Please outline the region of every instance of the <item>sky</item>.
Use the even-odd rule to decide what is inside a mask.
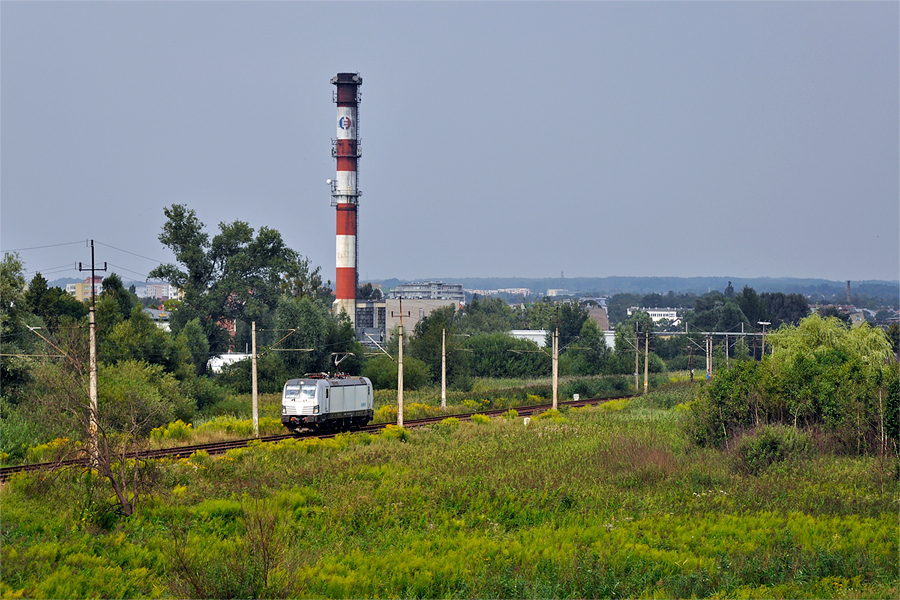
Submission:
[[[83,277],[73,266],[92,260],[85,240],[94,239],[96,260],[127,280],[142,281],[153,267],[174,257],[158,240],[168,205],[186,204],[214,236],[219,224],[245,220],[252,228],[270,227],[333,282],[335,265],[335,215],[326,181],[335,174],[330,141],[337,135],[331,78],[340,71],[361,74],[360,135],[359,279],[423,280],[480,277],[728,276],[820,278],[838,280],[900,279],[900,2],[63,2],[0,2],[0,248],[19,251],[28,275],[40,270],[46,278]]]

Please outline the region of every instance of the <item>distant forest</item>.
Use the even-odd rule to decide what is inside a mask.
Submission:
[[[548,289],[567,290],[570,294],[581,296],[588,294],[611,296],[617,294],[647,294],[656,293],[664,295],[671,291],[675,294],[704,294],[710,291],[723,291],[730,283],[738,291],[748,286],[760,293],[799,293],[809,296],[812,301],[839,301],[846,297],[846,281],[802,278],[748,278],[710,277],[632,277],[616,276],[599,278],[580,277],[566,278],[526,278],[518,277],[476,278],[451,278],[431,277],[414,280],[388,279],[371,279],[370,283],[379,284],[386,290],[410,281],[439,281],[462,284],[465,289],[484,289],[527,288],[535,295],[544,295]],[[851,295],[876,300],[883,305],[896,307],[900,301],[900,281],[873,280],[851,281]],[[65,288],[65,284],[84,280],[67,278],[50,282],[49,286]],[[144,282],[125,282],[126,287],[132,283],[140,287]]]
[[[599,295],[667,293],[684,294],[691,293],[701,295],[711,291],[723,291],[730,283],[737,291],[748,286],[761,293],[765,292],[798,293],[810,296],[812,300],[829,300],[836,296],[846,297],[846,281],[833,281],[821,279],[787,278],[690,277],[686,278],[673,277],[533,278],[442,278],[422,278],[416,281],[442,281],[446,283],[461,283],[465,289],[480,289],[527,288],[536,294],[543,294],[549,289],[564,289],[575,295],[595,293]],[[851,281],[851,294],[882,300],[885,305],[896,305],[900,296],[900,281],[871,280]],[[370,281],[388,289],[410,280],[388,279]]]

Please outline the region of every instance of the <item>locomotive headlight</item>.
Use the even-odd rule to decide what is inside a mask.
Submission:
[[[314,414],[318,414],[319,412],[319,407],[317,406],[315,406],[313,410]]]
[[[282,407],[282,414],[286,414],[286,408],[283,404]]]

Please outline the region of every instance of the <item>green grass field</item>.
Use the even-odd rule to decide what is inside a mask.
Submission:
[[[145,470],[147,493],[134,517],[117,517],[106,487],[91,486],[91,475],[70,470],[46,476],[18,476],[0,489],[2,546],[1,597],[91,598],[95,597],[560,598],[628,597],[813,598],[896,598],[898,594],[898,466],[896,457],[841,457],[819,451],[776,462],[747,475],[734,451],[699,449],[689,444],[678,422],[694,391],[684,386],[653,392],[648,397],[532,418],[528,424],[514,414],[466,423],[450,418],[437,425],[407,431],[391,427],[379,435],[345,434],[331,440],[295,440],[234,450],[219,458],[202,455],[153,463]]]

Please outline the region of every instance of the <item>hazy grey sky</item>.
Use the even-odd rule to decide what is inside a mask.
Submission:
[[[117,249],[166,262],[173,257],[158,241],[165,205],[187,203],[214,234],[219,223],[238,219],[279,230],[287,243],[335,279],[335,215],[325,180],[334,177],[335,108],[330,80],[338,71],[361,73],[360,278],[538,277],[647,276],[819,277],[836,280],[897,279],[900,268],[900,43],[898,2],[484,3],[131,2],[65,3],[3,1],[0,5],[0,233],[3,251],[96,238],[98,258],[127,279],[140,279],[157,264]],[[43,270],[50,279],[80,274],[52,267],[91,260],[84,244],[21,252],[28,271]]]

